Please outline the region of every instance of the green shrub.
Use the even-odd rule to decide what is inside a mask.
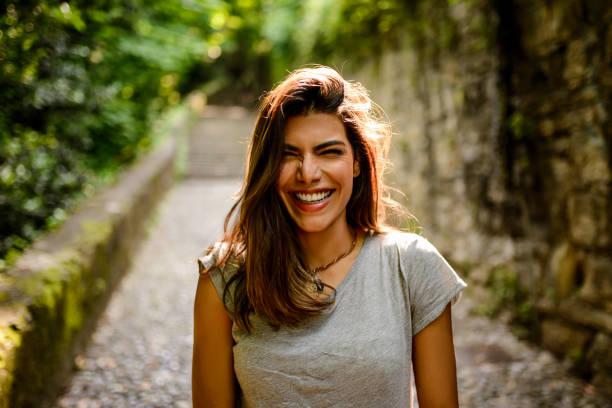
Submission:
[[[183,94],[206,82],[225,78],[224,83],[241,83],[231,79],[244,76],[250,61],[263,57],[251,51],[258,37],[259,20],[248,20],[258,14],[259,1],[214,1],[170,2],[159,0],[97,0],[83,1],[26,0],[8,4],[0,12],[0,157],[0,260],[0,270],[43,231],[60,223],[77,199],[91,191],[101,178],[108,179],[152,145],[150,126],[163,110],[177,104]],[[247,86],[252,86],[257,75],[252,74]],[[237,68],[237,61],[244,65],[242,70]]]
[[[489,317],[496,317],[502,312],[509,312],[515,333],[521,337],[534,337],[538,334],[532,331],[535,326],[537,314],[529,295],[525,290],[520,287],[516,271],[507,267],[500,266],[491,271],[489,281],[487,282],[488,298],[479,305],[478,312]]]

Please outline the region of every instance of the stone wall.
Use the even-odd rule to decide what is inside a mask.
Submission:
[[[358,79],[368,87],[394,124],[395,133],[391,157],[394,167],[390,181],[405,194],[404,203],[418,217],[425,235],[433,241],[469,281],[485,312],[497,313],[522,327],[522,333],[570,361],[590,380],[606,389],[612,369],[612,107],[612,4],[605,1],[485,0],[447,1],[444,17],[421,15],[428,29],[417,33],[406,28],[400,41],[347,76]],[[443,43],[438,38],[450,29],[454,40]]]
[[[75,356],[84,350],[98,318],[103,311],[113,291],[129,268],[132,258],[146,232],[157,203],[173,183],[177,170],[177,146],[184,138],[192,117],[187,111],[169,124],[167,132],[171,136],[160,146],[130,166],[114,183],[83,202],[60,227],[34,243],[0,278],[0,407],[30,407],[43,408],[53,406],[57,395],[65,385],[73,369]]]

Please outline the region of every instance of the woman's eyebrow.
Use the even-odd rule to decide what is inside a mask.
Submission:
[[[337,140],[332,140],[320,144],[314,147],[315,152],[316,151],[321,150],[327,148],[331,146],[340,146],[345,147],[345,143],[343,141]]]
[[[290,144],[284,143],[283,145],[283,149],[286,151],[299,152],[299,149],[296,147]]]
[[[323,150],[324,149],[333,146],[340,146],[344,147],[346,146],[344,142],[339,140],[332,140],[320,144],[315,146],[313,149],[315,151]],[[286,143],[283,144],[283,149],[286,151],[299,152],[300,150],[299,148],[290,144]]]

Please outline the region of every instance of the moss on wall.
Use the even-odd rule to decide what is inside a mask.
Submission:
[[[58,391],[72,369],[74,356],[83,349],[99,315],[129,264],[156,202],[174,180],[175,168],[175,144],[171,141],[140,162],[123,176],[118,183],[83,205],[77,213],[70,217],[62,228],[36,244],[34,248],[24,254],[13,267],[0,277],[0,291],[4,297],[0,302],[0,407],[46,407],[51,405]]]

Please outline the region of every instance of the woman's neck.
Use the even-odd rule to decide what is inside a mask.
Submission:
[[[299,238],[308,268],[312,269],[318,266],[323,265],[349,249],[354,238],[354,233],[345,221],[344,223],[339,223],[324,231],[318,232],[299,232]]]

